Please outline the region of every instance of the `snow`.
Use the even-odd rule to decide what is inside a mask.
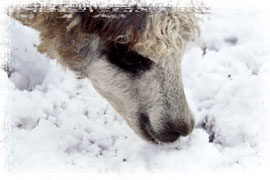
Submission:
[[[94,89],[88,79],[78,79],[70,70],[65,70],[54,60],[48,58],[38,52],[35,46],[39,43],[37,32],[7,17],[1,20],[1,25],[8,24],[8,30],[10,34],[10,55],[9,70],[10,76],[7,82],[9,94],[9,107],[6,117],[10,125],[8,148],[9,152],[8,161],[8,169],[14,172],[53,171],[128,172],[154,172],[181,173],[204,172],[247,172],[267,169],[269,160],[269,109],[269,76],[269,54],[266,47],[267,29],[263,21],[263,13],[254,9],[225,8],[214,11],[208,15],[204,15],[201,25],[202,31],[199,40],[189,45],[183,60],[183,77],[187,99],[196,120],[196,127],[190,136],[181,138],[176,143],[164,146],[159,146],[147,143],[135,135],[125,122],[114,110]]]

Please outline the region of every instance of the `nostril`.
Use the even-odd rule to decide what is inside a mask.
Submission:
[[[163,127],[163,130],[159,130],[161,131],[155,133],[155,137],[156,137],[158,141],[166,143],[174,142],[175,141],[179,138],[180,134],[181,133],[179,133],[173,129],[172,124],[170,123],[165,123]]]
[[[179,138],[180,134],[174,131],[170,124],[168,123],[165,124],[162,130],[158,131],[154,131],[154,130],[150,123],[149,118],[146,114],[142,113],[140,115],[140,122],[139,120],[140,127],[145,138],[146,138],[151,141],[156,143],[158,142],[162,142],[166,143],[173,142]]]

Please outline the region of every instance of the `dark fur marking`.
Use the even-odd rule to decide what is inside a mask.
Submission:
[[[150,70],[151,66],[154,62],[149,59],[144,57],[140,55],[134,51],[128,51],[128,45],[116,44],[114,46],[110,46],[106,48],[102,51],[102,55],[106,55],[107,59],[108,57],[109,62],[115,65],[121,69],[125,71],[134,74],[132,75],[137,75],[141,72],[146,72],[144,71]]]

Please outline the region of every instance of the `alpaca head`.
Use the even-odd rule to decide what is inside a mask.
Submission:
[[[38,48],[40,52],[46,53],[51,57],[58,59],[60,63],[88,77],[97,91],[105,98],[106,98],[115,109],[127,122],[132,129],[140,136],[147,140],[154,142],[173,142],[181,136],[186,136],[192,131],[194,124],[194,118],[187,103],[183,87],[181,72],[181,62],[185,47],[187,41],[194,39],[198,28],[196,19],[192,8],[173,9],[169,8],[158,9],[126,8],[118,8],[117,11],[112,8],[104,11],[98,8],[82,12],[68,11],[71,16],[67,18],[65,9],[62,13],[59,9],[52,13],[44,12],[39,13],[22,10],[11,14],[16,19],[40,31],[41,43]]]
[[[111,104],[127,122],[130,126],[137,134],[146,139],[155,142],[173,142],[180,136],[186,136],[192,131],[194,124],[194,119],[186,100],[184,92],[181,74],[181,61],[185,46],[186,41],[194,37],[196,29],[195,20],[193,14],[188,10],[180,12],[167,9],[148,14],[143,21],[145,26],[140,29],[137,41],[132,46],[130,51],[130,46],[132,39],[131,33],[132,29],[126,34],[120,36],[125,40],[117,41],[110,45],[103,47],[98,55],[91,54],[92,58],[87,68],[87,73],[89,78],[98,92],[110,102]],[[98,49],[98,43],[100,40],[98,36],[93,36],[92,49]]]

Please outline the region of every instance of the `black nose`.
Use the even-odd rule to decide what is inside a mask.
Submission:
[[[182,123],[184,122],[180,120],[179,121],[175,121],[177,122],[172,125],[171,124],[171,129],[172,127],[173,131],[177,132],[182,136],[186,136],[193,130],[194,124],[192,120],[190,123],[190,125],[186,123]]]
[[[155,133],[155,135],[154,135],[157,140],[161,142],[168,143],[176,141],[178,139],[180,135],[178,132],[171,130],[167,130],[169,129],[159,132]]]
[[[171,127],[174,131],[178,132],[181,136],[186,136],[190,134],[194,128],[195,121],[194,120],[193,116],[191,116],[185,119],[178,119],[172,123]]]

